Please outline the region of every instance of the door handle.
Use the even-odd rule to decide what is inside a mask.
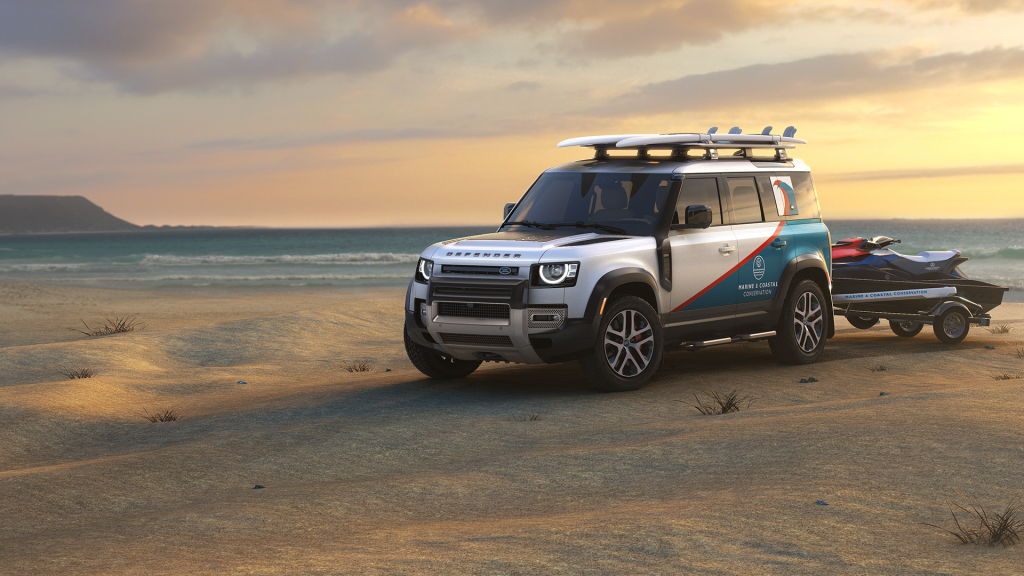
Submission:
[[[786,246],[787,244],[785,240],[779,239],[777,239],[771,243],[771,246],[775,248],[780,249]]]
[[[719,248],[718,251],[723,254],[728,254],[735,251],[735,247],[729,246],[730,245],[726,245]]]

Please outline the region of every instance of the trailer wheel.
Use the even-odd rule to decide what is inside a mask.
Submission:
[[[854,327],[860,329],[868,329],[878,324],[880,319],[876,318],[855,316],[846,316],[847,321]]]
[[[969,323],[964,310],[959,307],[954,307],[947,310],[937,317],[933,325],[933,329],[936,336],[943,344],[957,344],[965,339],[969,331]]]
[[[907,338],[913,337],[920,333],[923,328],[923,324],[919,322],[909,321],[900,321],[890,320],[889,325],[891,329],[897,336]]]

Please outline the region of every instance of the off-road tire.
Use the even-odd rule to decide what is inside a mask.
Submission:
[[[828,330],[828,316],[824,307],[827,301],[818,285],[813,280],[803,279],[792,288],[785,302],[776,331],[778,335],[768,338],[769,347],[778,361],[785,364],[800,365],[814,363],[823,351]]]
[[[847,321],[855,328],[865,330],[877,325],[879,322],[879,318],[872,318],[853,316],[846,316]]]
[[[970,325],[968,321],[967,313],[961,307],[953,307],[948,309],[936,318],[933,324],[933,329],[934,333],[941,343],[952,345],[960,343],[965,339],[968,334]]]
[[[894,334],[900,337],[908,338],[913,337],[920,333],[922,331],[924,324],[919,322],[890,320],[889,325]]]
[[[652,378],[662,364],[663,354],[663,341],[662,328],[657,311],[647,301],[635,296],[621,296],[608,303],[601,318],[596,341],[591,352],[578,361],[588,380],[597,387],[606,391],[630,391],[640,389]],[[632,341],[629,345],[623,346],[624,341]]]
[[[442,355],[437,352],[419,344],[411,340],[407,332],[403,330],[405,347],[409,358],[413,365],[421,372],[430,378],[451,380],[465,377],[475,371],[482,362],[478,361],[463,361],[447,355]]]

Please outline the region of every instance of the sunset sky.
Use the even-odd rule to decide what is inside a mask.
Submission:
[[[1024,0],[769,2],[754,0],[440,0],[423,2],[396,0],[0,0],[0,194],[82,195],[133,223],[295,226],[490,224],[499,220],[503,203],[516,200],[544,168],[589,156],[588,149],[555,147],[561,139],[594,134],[700,131],[738,126],[750,132],[793,125],[808,143],[793,153],[812,166],[825,217],[1024,217]]]

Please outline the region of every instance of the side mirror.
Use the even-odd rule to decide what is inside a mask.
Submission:
[[[710,207],[705,205],[691,205],[686,207],[684,223],[680,224],[672,224],[671,229],[707,229],[712,223],[712,212]]]
[[[508,218],[509,215],[512,211],[516,205],[516,203],[512,202],[514,203],[509,203],[505,204],[504,209],[504,211],[503,220]]]
[[[685,222],[688,228],[706,229],[712,224],[712,212],[710,207],[705,205],[691,205],[686,207]]]

